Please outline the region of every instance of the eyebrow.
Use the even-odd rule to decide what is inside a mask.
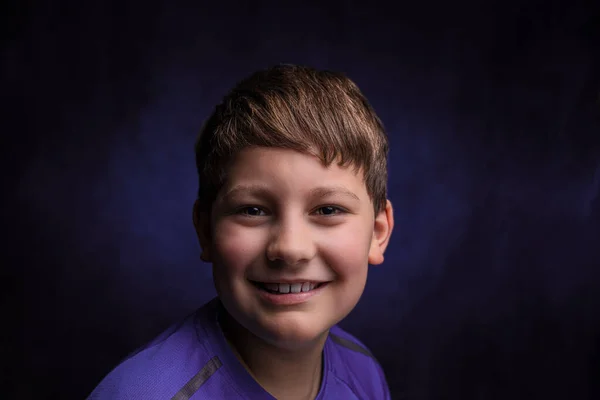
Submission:
[[[340,195],[352,198],[360,202],[360,199],[355,193],[348,189],[342,186],[332,186],[330,187],[319,187],[315,188],[310,191],[311,196],[321,199],[330,196],[336,195]]]
[[[322,186],[311,189],[309,193],[310,196],[319,199],[331,196],[338,195],[351,198],[357,201],[361,200],[355,193],[343,186]],[[265,186],[261,185],[237,185],[226,192],[222,197],[223,199],[232,197],[243,192],[249,192],[256,195],[265,197],[272,196],[272,192]]]

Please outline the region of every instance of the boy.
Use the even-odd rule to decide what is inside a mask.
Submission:
[[[204,126],[195,149],[200,188],[193,210],[193,219],[202,251],[201,260],[212,263],[214,283],[219,296],[137,352],[114,369],[91,394],[90,399],[343,399],[390,399],[389,391],[381,367],[362,343],[336,326],[357,304],[366,284],[368,265],[382,264],[393,226],[393,210],[386,194],[388,141],[380,120],[355,84],[341,74],[290,65],[282,65],[258,72],[238,84],[217,107]]]

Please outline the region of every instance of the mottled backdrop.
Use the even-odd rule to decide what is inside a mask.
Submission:
[[[343,325],[369,345],[384,367],[395,399],[600,399],[600,23],[597,2],[555,1],[388,2],[315,1],[305,2],[183,2],[179,1],[38,1],[3,3],[2,106],[3,226],[1,392],[9,398],[83,399],[122,357],[214,296],[209,266],[201,263],[190,216],[197,186],[192,144],[202,123],[228,88],[253,70],[281,62],[307,64],[346,72],[365,91],[387,127],[391,142],[389,195],[395,205],[397,225],[384,266],[372,269],[364,299]]]

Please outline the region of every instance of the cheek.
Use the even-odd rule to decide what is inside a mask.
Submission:
[[[334,233],[326,235],[322,235],[320,245],[323,256],[329,259],[329,263],[336,271],[339,275],[349,275],[362,274],[368,267],[368,256],[372,235],[372,231],[365,229],[365,224],[355,224],[342,227]]]
[[[223,223],[215,227],[214,236],[214,249],[220,265],[226,265],[228,269],[243,269],[254,260],[262,255],[265,246],[263,236],[257,228],[248,229],[237,225]]]

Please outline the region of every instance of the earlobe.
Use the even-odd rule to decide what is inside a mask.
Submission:
[[[393,207],[390,201],[386,199],[386,205],[384,209],[379,212],[375,219],[374,226],[373,236],[369,253],[368,262],[372,265],[378,265],[384,262],[384,254],[389,242],[394,225]]]
[[[212,256],[210,250],[211,246],[210,237],[210,216],[205,212],[201,211],[199,200],[196,200],[193,207],[193,221],[194,225],[200,245],[201,249],[201,260],[205,262],[212,262]]]

